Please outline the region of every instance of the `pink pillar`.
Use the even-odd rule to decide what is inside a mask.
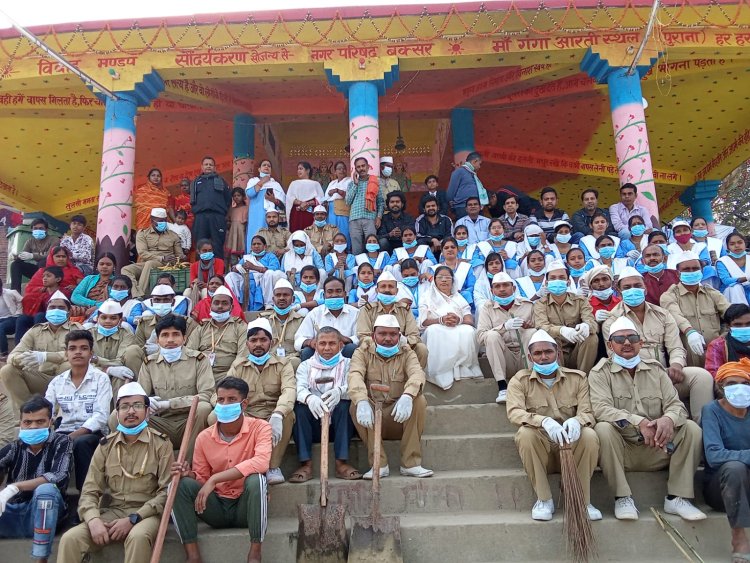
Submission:
[[[350,85],[348,93],[349,98],[350,156],[350,163],[352,174],[355,174],[354,161],[358,158],[362,157],[366,158],[370,166],[370,173],[379,177],[380,172],[379,165],[379,133],[378,110],[378,90],[376,85],[370,82],[355,82]]]

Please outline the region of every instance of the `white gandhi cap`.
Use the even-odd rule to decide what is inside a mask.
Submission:
[[[639,333],[636,327],[632,321],[626,317],[619,317],[611,326],[609,330],[610,334],[611,335],[617,332],[625,330],[630,330]]]
[[[140,383],[136,382],[128,382],[121,387],[118,391],[117,396],[117,401],[124,397],[135,396],[143,396],[148,397],[148,395],[143,388]]]
[[[379,315],[376,319],[374,323],[374,327],[395,328],[400,329],[399,323],[397,318],[393,315]]]
[[[278,289],[290,289],[288,290],[294,291],[294,289],[290,282],[286,279],[284,278],[280,278],[282,279],[277,280],[274,286],[274,291]]]
[[[492,279],[492,285],[503,283],[513,283],[512,278],[505,272],[496,273]]]
[[[69,302],[69,300],[61,291],[57,290],[52,295],[49,300],[50,301],[57,299],[63,300],[67,302]]]
[[[529,342],[529,346],[535,343],[542,342],[546,342],[551,343],[556,345],[557,344],[555,340],[545,330],[539,329],[532,336]]]
[[[263,317],[259,317],[253,321],[248,324],[247,329],[249,332],[251,329],[258,328],[263,329],[271,335],[273,334],[272,328],[269,321]]]
[[[214,293],[214,298],[218,295],[224,295],[230,297],[233,301],[234,299],[230,290],[225,286],[219,286]]]
[[[173,288],[166,284],[157,284],[151,292],[151,296],[174,296],[175,292]]]
[[[167,213],[165,209],[163,208],[153,208],[151,211],[151,217],[166,219],[167,217]]]
[[[700,261],[699,255],[692,251],[684,251],[676,255],[675,259],[675,265],[678,265],[684,262],[693,260]]]
[[[313,212],[315,213],[324,212],[322,213],[327,213],[327,209],[322,205],[318,205],[314,208]]]
[[[393,157],[389,156],[384,156],[380,158],[380,163],[382,164],[386,163],[389,164],[393,164]]]
[[[121,306],[118,302],[111,299],[108,299],[102,303],[98,309],[99,313],[110,315],[118,315],[123,314],[123,310]]]

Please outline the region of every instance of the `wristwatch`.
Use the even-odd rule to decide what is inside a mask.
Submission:
[[[129,515],[128,514],[128,518],[131,524],[131,525],[135,526],[137,524],[142,521],[142,517],[139,513],[134,513]]]

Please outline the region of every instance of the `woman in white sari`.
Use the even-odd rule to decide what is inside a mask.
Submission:
[[[720,258],[717,263],[718,275],[721,281],[721,290],[725,297],[733,304],[748,304],[750,300],[750,261],[747,256],[746,239],[736,231],[727,237],[726,242],[728,254]]]
[[[474,319],[470,312],[470,306],[458,291],[454,284],[454,274],[448,266],[438,266],[430,286],[420,300],[418,324],[422,332],[422,339],[430,351],[426,372],[427,380],[443,389],[449,389],[455,380],[483,377],[478,361],[478,351]]]
[[[307,234],[303,231],[297,231],[292,234],[287,243],[287,252],[281,256],[281,268],[294,287],[299,287],[301,270],[305,266],[313,266],[320,271],[320,279],[324,280],[326,274],[323,260],[320,255],[313,246]]]

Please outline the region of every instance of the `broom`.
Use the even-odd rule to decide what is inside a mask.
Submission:
[[[564,530],[569,558],[576,563],[586,563],[596,555],[596,541],[588,515],[587,506],[581,483],[578,476],[577,469],[570,444],[564,444],[560,449],[561,484],[564,506]]]

